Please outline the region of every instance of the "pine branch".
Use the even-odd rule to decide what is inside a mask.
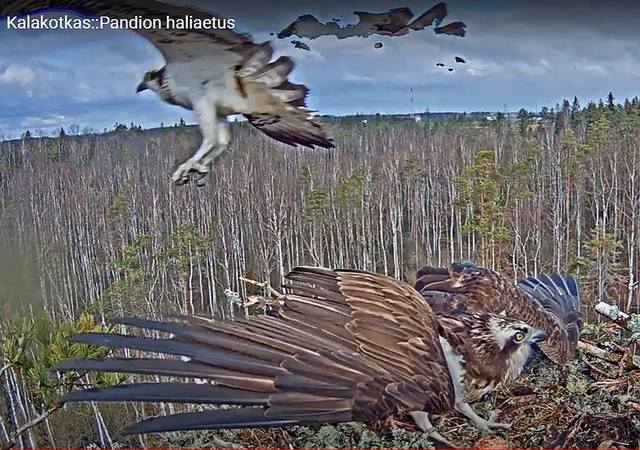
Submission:
[[[23,434],[29,430],[45,420],[52,414],[56,412],[62,408],[64,404],[57,402],[56,404],[47,410],[37,417],[18,428],[11,436],[8,442],[0,445],[0,450],[8,450],[13,448],[16,444],[17,439]]]

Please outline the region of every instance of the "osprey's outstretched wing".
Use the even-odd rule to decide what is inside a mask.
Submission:
[[[160,19],[164,25],[166,17],[182,20],[188,15],[196,19],[210,19],[216,15],[189,7],[179,6],[153,0],[129,0],[116,2],[108,0],[5,0],[0,6],[0,18],[10,15],[27,14],[50,11],[67,11],[114,19],[128,19],[138,16],[147,19]],[[171,29],[163,27],[150,29],[135,29],[136,32],[148,38],[161,52],[168,62],[191,60],[216,52],[229,51],[236,53],[243,59],[251,56],[259,45],[253,42],[249,35],[238,33],[230,29]]]
[[[318,120],[310,115],[305,102],[308,89],[303,85],[290,83],[287,78],[293,67],[293,61],[287,57],[281,57],[271,63],[273,48],[270,42],[257,44],[247,35],[223,28],[213,29],[201,28],[179,29],[164,27],[134,30],[150,40],[160,51],[168,63],[186,63],[190,70],[174,71],[173,76],[180,84],[199,89],[207,82],[207,77],[219,77],[222,84],[227,77],[233,77],[237,94],[247,99],[246,106],[231,112],[245,115],[253,125],[271,137],[286,144],[313,147],[331,148],[335,145]],[[211,20],[215,15],[192,8],[174,5],[154,0],[129,0],[116,2],[108,0],[6,0],[0,6],[0,19],[5,16],[53,10],[65,10],[113,19],[128,19],[138,16],[148,19],[159,19],[164,26],[168,18],[175,20],[184,20],[185,16],[198,20]],[[201,127],[212,126],[200,123]]]
[[[548,340],[539,343],[539,347],[554,362],[564,364],[573,357],[580,335],[580,301],[578,285],[574,277],[555,274],[550,276],[531,277],[521,281],[516,286],[507,278],[493,271],[479,267],[470,262],[452,263],[450,269],[426,266],[419,270],[415,287],[427,301],[438,315],[449,316],[464,313],[480,313],[487,312],[497,314],[504,313],[509,317],[521,320],[548,333]]]
[[[285,305],[280,317],[252,317],[231,321],[212,321],[190,317],[163,322],[133,318],[119,319],[116,323],[171,334],[171,338],[146,337],[101,333],[80,334],[72,338],[76,342],[138,350],[163,355],[158,358],[109,358],[97,360],[67,360],[59,365],[58,370],[91,370],[206,379],[214,383],[140,383],[75,391],[63,397],[60,401],[147,401],[236,405],[242,408],[215,409],[150,419],[129,427],[129,434],[194,429],[238,428],[282,426],[317,422],[370,421],[384,418],[400,410],[446,411],[452,407],[454,396],[452,383],[439,342],[437,319],[429,307],[412,288],[389,277],[363,272],[301,267],[287,274]]]

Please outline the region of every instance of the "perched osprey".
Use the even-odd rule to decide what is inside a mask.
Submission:
[[[579,289],[577,281],[573,276],[556,274],[525,278],[515,285],[504,277],[490,270],[479,267],[470,262],[453,263],[449,269],[426,266],[418,271],[415,287],[427,301],[438,316],[454,317],[460,313],[483,313],[502,314],[514,319],[521,320],[543,331],[548,335],[548,339],[538,345],[545,355],[558,364],[564,364],[573,357],[580,337],[581,322]]]
[[[202,134],[202,141],[198,150],[173,173],[172,180],[179,185],[189,181],[190,174],[195,173],[200,182],[209,171],[209,166],[228,146],[230,139],[229,125],[226,119],[228,115],[243,114],[251,124],[272,138],[289,145],[330,148],[334,146],[332,139],[327,135],[320,122],[304,105],[308,90],[304,85],[291,83],[287,78],[294,65],[290,58],[283,56],[272,62],[273,48],[269,42],[256,44],[247,36],[228,29],[189,29],[185,30],[160,28],[135,30],[148,39],[160,50],[166,61],[165,67],[147,72],[137,91],[152,89],[165,101],[194,111]],[[212,14],[151,0],[129,0],[116,2],[105,0],[4,0],[0,6],[0,19],[4,16],[63,9],[114,19],[141,17],[148,19],[158,18],[166,23],[166,17],[182,20],[187,16],[196,19],[212,19]]]
[[[429,305],[412,287],[390,277],[361,271],[300,267],[286,275],[284,307],[277,317],[257,316],[217,322],[188,316],[165,322],[133,318],[118,319],[114,323],[171,334],[169,338],[93,333],[74,335],[73,342],[152,352],[157,357],[146,357],[67,360],[61,363],[56,370],[100,371],[132,373],[171,377],[207,379],[210,383],[176,382],[138,383],[73,391],[61,398],[62,402],[91,401],[149,401],[242,406],[238,408],[213,409],[147,419],[128,428],[128,434],[201,429],[277,427],[314,423],[336,423],[350,421],[376,422],[407,412],[422,430],[434,439],[447,442],[431,425],[428,415],[456,409],[484,431],[509,426],[483,419],[476,414],[469,404],[503,383],[507,383],[519,375],[535,343],[545,339],[546,335],[524,322],[488,313],[458,315],[439,322]]]

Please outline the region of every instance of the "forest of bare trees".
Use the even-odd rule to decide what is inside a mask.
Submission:
[[[234,124],[231,151],[214,167],[204,188],[171,186],[168,178],[174,166],[197,145],[198,130],[184,125],[145,131],[121,126],[106,134],[35,138],[30,135],[0,144],[0,378],[5,394],[0,403],[0,441],[7,441],[12,431],[50,408],[55,395],[75,380],[49,378],[48,367],[61,357],[90,351],[83,346],[64,344],[72,329],[99,329],[114,315],[131,314],[158,317],[177,312],[225,318],[254,311],[243,304],[249,295],[263,294],[261,289],[240,281],[242,276],[278,287],[288,269],[302,264],[365,269],[412,281],[415,270],[425,264],[448,265],[451,260],[469,259],[515,278],[547,271],[573,272],[579,275],[586,307],[602,299],[636,313],[640,299],[640,104],[637,99],[617,105],[611,96],[608,102],[581,107],[576,100],[533,114],[522,109],[515,121],[498,114],[494,120],[471,120],[462,115],[450,121],[429,122],[335,119],[331,126],[337,149],[329,151],[295,150],[268,139],[244,124]],[[93,432],[80,432],[80,424],[52,429],[48,419],[23,437],[22,445],[85,445],[90,436],[100,436],[99,445],[111,445],[110,429],[119,425],[122,414],[89,405],[80,422],[93,424]],[[124,405],[129,417],[139,417],[146,412]]]

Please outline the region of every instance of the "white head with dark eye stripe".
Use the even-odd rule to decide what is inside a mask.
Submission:
[[[545,333],[524,323],[503,317],[493,317],[489,322],[489,326],[494,344],[505,358],[507,363],[507,379],[511,379],[515,378],[520,374],[531,354],[533,345],[548,338]]]
[[[163,84],[163,79],[165,71],[165,67],[155,70],[151,70],[145,73],[143,80],[137,87],[137,93],[149,89],[159,93]]]

